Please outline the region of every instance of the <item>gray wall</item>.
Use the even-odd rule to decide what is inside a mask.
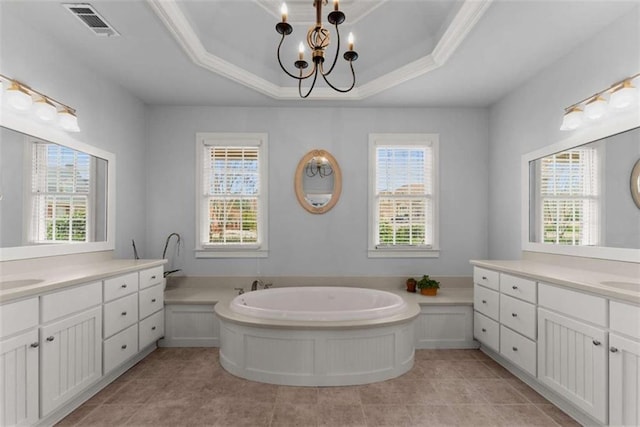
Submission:
[[[0,194],[2,198],[0,202],[0,247],[12,247],[22,245],[24,189],[23,190],[24,175],[23,171],[25,138],[23,134],[6,129],[0,127]]]
[[[173,267],[183,269],[189,275],[244,276],[248,275],[359,276],[403,276],[427,273],[438,275],[467,275],[471,273],[469,258],[487,258],[488,118],[486,109],[369,109],[347,108],[226,108],[204,107],[151,107],[149,111],[147,229],[146,257],[160,257],[166,236],[173,231],[182,234],[184,246]],[[195,136],[197,132],[267,132],[269,137],[269,257],[265,259],[194,259],[195,236]],[[440,133],[440,233],[441,253],[438,259],[367,259],[368,134],[385,132]],[[294,192],[294,172],[301,157],[313,148],[326,149],[335,156],[343,172],[343,191],[339,203],[325,215],[311,215],[298,204]]]
[[[640,70],[640,7],[636,7],[632,12],[617,20],[598,34],[573,50],[559,61],[536,74],[532,79],[494,105],[490,110],[489,216],[489,257],[493,259],[519,259],[521,254],[520,224],[521,218],[521,204],[520,161],[523,154],[564,139],[573,134],[560,131],[564,108],[609,86],[616,81],[634,74]]]
[[[145,106],[121,87],[104,78],[99,71],[82,62],[74,53],[59,48],[54,39],[43,35],[35,28],[4,11],[0,15],[0,73],[21,81],[37,90],[77,109],[81,132],[72,136],[76,139],[116,154],[117,175],[116,228],[116,257],[132,257],[131,238],[143,246],[145,241],[145,203],[144,187],[146,159],[145,152]]]

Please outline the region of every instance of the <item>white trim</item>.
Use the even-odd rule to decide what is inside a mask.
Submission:
[[[415,133],[371,133],[369,137],[369,152],[368,203],[368,258],[438,258],[440,253],[439,235],[439,134]],[[392,145],[398,147],[409,146],[427,146],[431,147],[434,160],[432,167],[433,171],[433,191],[430,197],[433,205],[432,219],[433,227],[433,241],[429,246],[415,247],[400,247],[378,248],[375,241],[376,217],[375,207],[376,193],[376,148],[381,145]]]
[[[194,251],[195,258],[264,258],[268,257],[268,134],[264,133],[239,133],[197,132],[196,137],[196,168],[195,204],[196,220],[196,245]],[[202,222],[207,217],[206,208],[201,202],[202,196],[203,162],[203,147],[210,145],[231,145],[254,146],[258,148],[260,190],[258,200],[258,244],[233,245],[202,244]]]
[[[640,262],[640,249],[619,248],[598,246],[569,246],[529,242],[529,215],[530,211],[529,194],[530,181],[529,162],[544,156],[608,137],[640,126],[640,116],[635,110],[629,114],[612,118],[598,126],[588,127],[576,132],[569,137],[557,143],[544,147],[523,155],[521,159],[521,234],[522,250],[526,251],[548,253],[582,257],[608,259],[629,262]]]
[[[0,126],[8,128],[18,132],[84,152],[103,159],[107,160],[107,224],[106,241],[102,242],[69,243],[38,245],[30,245],[6,248],[0,248],[0,261],[5,261],[73,254],[111,250],[115,249],[116,199],[115,193],[116,185],[116,158],[114,154],[79,141],[64,132],[49,125],[42,124],[25,116],[20,115],[11,111],[7,108],[3,108],[0,112]]]
[[[350,93],[340,93],[325,87],[315,89],[312,98],[318,100],[361,100],[389,89],[402,83],[430,72],[444,65],[475,26],[494,0],[465,0],[432,52],[412,62],[353,89]],[[199,66],[277,100],[298,100],[299,96],[297,87],[289,86],[279,86],[223,59],[207,51],[191,24],[180,8],[176,0],[147,0],[148,4],[193,63]]]

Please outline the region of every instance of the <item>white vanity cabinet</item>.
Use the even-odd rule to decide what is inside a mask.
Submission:
[[[38,327],[38,297],[26,300],[0,305],[0,396],[0,426],[14,426],[33,425],[38,419],[38,407],[39,403],[38,388],[39,367],[38,362],[39,354]]]
[[[138,338],[140,351],[160,339],[164,336],[164,282],[162,266],[156,268],[140,271],[140,278],[139,309],[139,333]]]
[[[640,426],[640,307],[615,301],[610,301],[609,367],[609,425]]]
[[[101,282],[97,282],[40,296],[41,319],[40,336],[40,371],[41,387],[40,416],[45,416],[78,394],[102,377],[102,289]]]
[[[607,394],[608,387],[607,380],[607,348],[608,334],[605,328],[608,324],[607,313],[607,299],[547,284],[539,283],[538,330],[539,334],[538,357],[539,380],[547,386],[554,390],[588,414],[603,423],[607,422],[608,403]]]
[[[484,345],[496,351],[499,351],[500,340],[499,325],[499,316],[500,312],[499,299],[499,273],[494,271],[475,267],[474,272],[474,337]]]

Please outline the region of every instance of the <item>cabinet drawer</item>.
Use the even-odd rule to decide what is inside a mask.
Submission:
[[[501,325],[500,330],[500,353],[505,357],[535,377],[536,375],[536,358],[537,354],[535,342]]]
[[[622,303],[614,301],[610,301],[609,311],[610,315],[610,330],[624,334],[636,339],[640,339],[640,306]]]
[[[499,324],[495,321],[475,311],[474,316],[474,337],[483,344],[499,352]]]
[[[12,334],[32,328],[37,326],[39,322],[38,298],[34,297],[21,301],[0,305],[0,338],[12,335]]]
[[[163,299],[163,293],[164,293],[162,285],[157,285],[150,288],[140,291],[139,298],[139,318],[142,319],[159,310],[163,308],[164,304]]]
[[[502,324],[534,340],[536,339],[536,307],[532,304],[510,297],[506,295],[500,295],[500,318]]]
[[[474,283],[479,284],[499,291],[499,285],[500,277],[498,272],[477,267],[474,267],[474,273],[473,275],[474,279]]]
[[[138,352],[138,325],[136,324],[104,341],[104,374],[106,374],[133,356]]]
[[[164,279],[163,276],[163,272],[164,270],[162,266],[159,266],[144,270],[139,272],[140,281],[139,284],[141,289],[148,288],[148,287],[162,283]]]
[[[161,310],[139,322],[139,349],[141,350],[164,336],[164,310]]]
[[[475,285],[474,288],[474,309],[495,320],[499,320],[499,293],[481,286]]]
[[[138,293],[127,296],[104,305],[104,338],[108,337],[130,326],[138,321]]]
[[[506,274],[500,274],[500,291],[503,293],[529,302],[535,304],[537,299],[536,294],[536,282],[532,280]]]
[[[104,280],[104,301],[106,302],[138,291],[138,272],[128,274]]]
[[[561,313],[568,316],[606,327],[608,323],[607,308],[607,299],[578,292],[547,284],[538,283],[538,291],[539,305]]]
[[[42,324],[55,319],[98,305],[102,303],[102,282],[96,282],[89,284],[80,286],[70,289],[45,295],[41,297],[41,304]]]

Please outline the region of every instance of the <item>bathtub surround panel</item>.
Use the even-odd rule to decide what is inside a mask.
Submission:
[[[147,230],[149,237],[144,256],[159,256],[163,245],[162,236],[174,231],[183,237],[184,249],[176,261],[188,276],[308,276],[327,277],[424,274],[426,268],[430,275],[470,275],[468,260],[486,253],[487,232],[488,158],[487,110],[480,108],[379,108],[239,108],[150,106],[149,111],[149,140],[148,150],[149,172],[147,176],[148,203]],[[195,162],[194,139],[197,132],[266,132],[269,136],[269,252],[267,259],[195,259],[192,250],[195,246],[194,208],[195,174],[192,166]],[[368,225],[368,139],[370,133],[436,133],[440,135],[440,203],[437,208],[440,216],[441,256],[436,259],[367,259]],[[296,166],[303,155],[313,149],[323,149],[332,153],[341,166],[343,183],[340,203],[324,215],[312,215],[299,206],[293,187]],[[318,122],[331,124],[324,127],[313,126]],[[461,203],[473,209],[460,209]]]
[[[232,374],[249,380],[273,384],[296,386],[342,386],[372,383],[397,377],[412,369],[414,361],[415,337],[413,318],[392,326],[366,327],[344,327],[337,329],[309,329],[302,327],[290,327],[286,329],[273,329],[265,325],[240,324],[220,317],[221,331],[220,365]]]

